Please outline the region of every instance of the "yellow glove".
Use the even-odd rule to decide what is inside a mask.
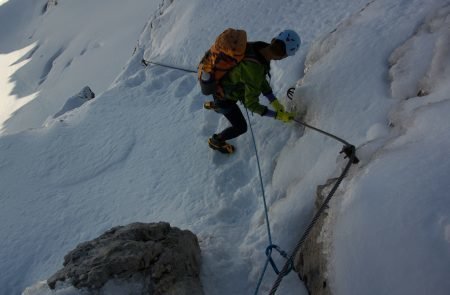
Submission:
[[[275,118],[278,120],[279,120],[286,123],[289,122],[290,122],[294,119],[295,115],[294,113],[286,112],[282,111],[278,111]]]
[[[284,106],[277,100],[279,99],[277,99],[273,100],[270,104],[272,105],[276,112],[280,112],[280,111],[284,112],[285,110]]]

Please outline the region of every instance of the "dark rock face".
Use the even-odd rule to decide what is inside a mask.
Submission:
[[[189,231],[183,231],[177,228],[173,228],[167,223],[135,223],[125,226],[121,226],[113,228],[94,240],[82,243],[64,257],[64,268],[55,273],[47,282],[50,288],[54,289],[58,281],[64,281],[68,282],[77,288],[86,288],[94,293],[99,290],[110,280],[125,280],[140,278],[144,290],[141,294],[163,294],[168,295],[197,294],[203,294],[199,278],[200,266],[200,250],[196,236]]]
[[[317,295],[332,295],[327,279],[327,273],[328,257],[326,251],[326,246],[323,240],[320,236],[324,225],[328,216],[328,208],[322,214],[308,236],[294,260],[294,264],[300,278],[305,284],[310,294]],[[315,209],[318,210],[326,197],[329,191],[337,179],[331,179],[324,185],[317,187],[316,196]]]
[[[88,101],[93,99],[94,97],[95,99],[95,94],[91,89],[89,86],[85,86],[78,94],[69,98],[64,105],[61,110],[56,113],[56,114],[52,117],[55,118],[59,117],[66,113],[78,108]]]

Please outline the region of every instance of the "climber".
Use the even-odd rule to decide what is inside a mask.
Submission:
[[[291,122],[294,118],[294,114],[285,111],[284,107],[274,95],[269,83],[266,79],[266,75],[270,75],[270,61],[283,59],[296,53],[300,46],[301,40],[298,34],[291,30],[285,30],[272,40],[270,44],[261,41],[253,42],[246,42],[246,36],[244,31],[245,40],[244,47],[245,53],[242,59],[227,72],[217,83],[216,90],[213,94],[214,101],[205,102],[204,107],[224,115],[232,125],[219,133],[213,135],[208,141],[210,147],[221,152],[230,154],[234,152],[235,147],[225,141],[235,138],[239,136],[247,131],[247,123],[237,103],[240,100],[247,109],[260,115],[274,118],[283,122]],[[204,71],[199,73],[199,78],[201,82],[208,83],[207,80],[212,79],[210,73]],[[259,97],[261,93],[267,98],[274,110],[269,109],[268,107],[260,104]],[[205,93],[202,85],[202,92]]]

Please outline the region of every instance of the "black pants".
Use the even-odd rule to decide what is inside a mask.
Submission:
[[[227,128],[218,134],[220,138],[224,140],[228,140],[239,136],[247,131],[247,123],[241,111],[236,102],[229,100],[220,100],[216,99],[214,103],[215,103],[215,111],[224,115],[231,124],[231,126]]]

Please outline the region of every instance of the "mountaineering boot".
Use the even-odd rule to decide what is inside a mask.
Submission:
[[[208,143],[210,147],[211,148],[225,154],[231,154],[233,153],[235,149],[233,145],[229,144],[225,141],[219,138],[217,134],[215,134],[210,138],[208,139]]]
[[[208,110],[215,110],[215,108],[214,101],[208,101],[204,103],[203,107]]]

